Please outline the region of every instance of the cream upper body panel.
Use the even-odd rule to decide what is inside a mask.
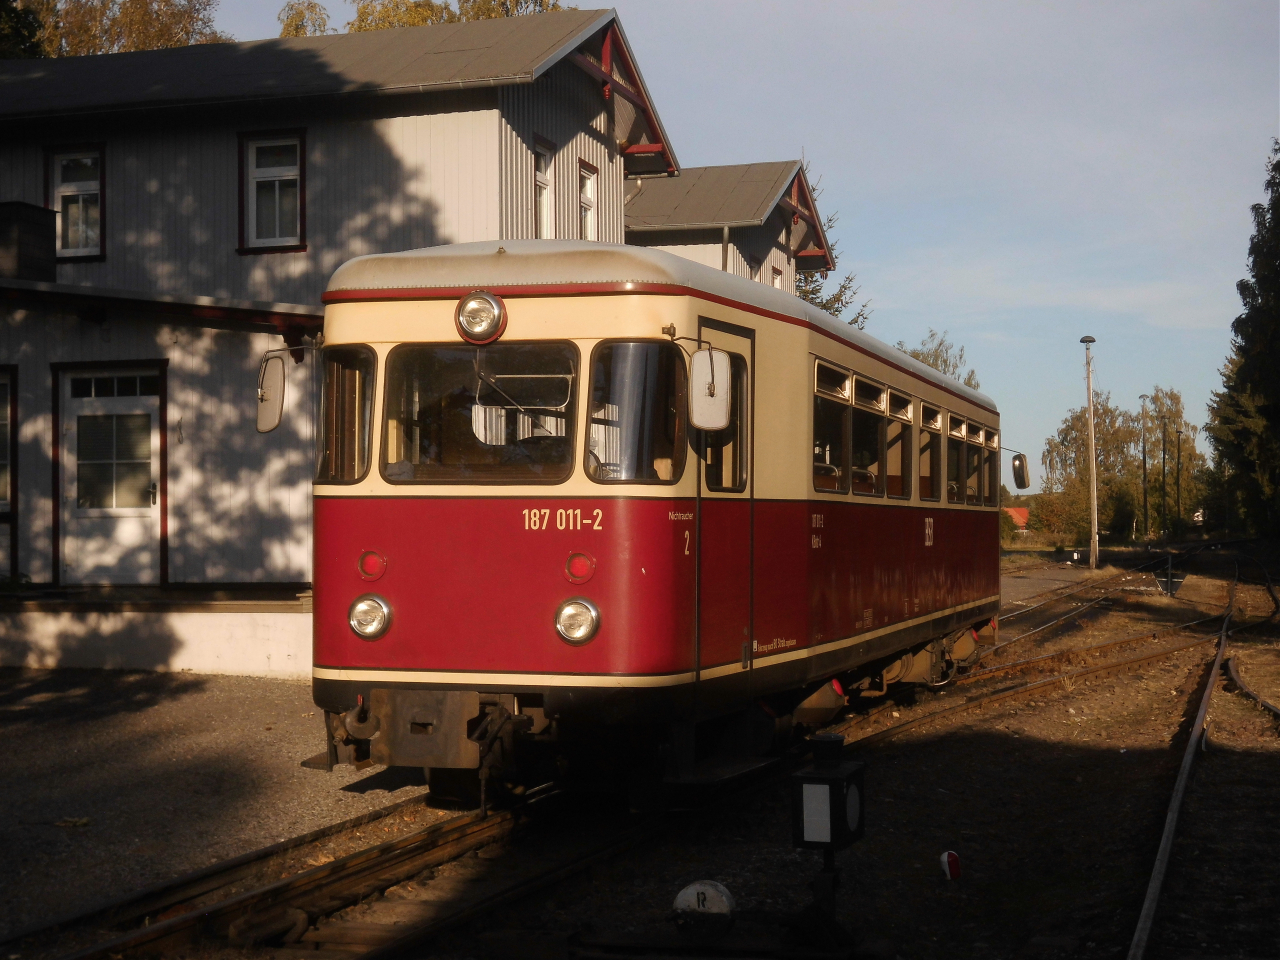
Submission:
[[[820,359],[912,396],[914,424],[919,427],[921,401],[954,415],[999,431],[999,417],[992,400],[787,293],[653,249],[573,241],[505,241],[464,244],[359,258],[341,266],[330,281],[325,318],[325,345],[368,344],[378,353],[380,371],[391,349],[403,342],[461,343],[453,318],[459,297],[475,289],[491,290],[504,297],[509,319],[500,341],[570,340],[579,350],[575,437],[579,451],[588,426],[588,404],[583,402],[591,352],[602,339],[666,339],[671,326],[686,352],[696,347],[700,317],[733,324],[754,332],[752,489],[756,498],[851,500],[848,494],[815,492],[812,480],[812,428],[815,360]],[[602,484],[589,480],[579,461],[568,480],[554,484],[389,484],[379,473],[384,378],[380,373],[374,389],[374,463],[358,484],[317,484],[317,495],[358,496],[599,497],[603,496],[690,497],[697,495],[696,461],[691,450],[681,479],[673,484]],[[930,501],[930,508],[947,509],[959,506]]]

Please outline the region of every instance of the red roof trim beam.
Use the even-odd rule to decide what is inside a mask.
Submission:
[[[779,206],[791,213],[793,226],[804,222],[807,228],[799,244],[793,244],[793,257],[822,258],[822,266],[797,263],[798,269],[831,271],[835,268],[823,225],[817,214],[816,204],[802,166],[794,177],[788,190],[779,201]],[[813,244],[813,249],[798,249],[807,242]]]
[[[599,39],[600,46],[598,60],[593,51],[585,48],[569,54],[568,59],[593,78],[601,82],[605,101],[612,101],[615,94],[633,110],[639,123],[618,123],[615,128],[629,131],[618,143],[619,152],[625,157],[645,161],[626,164],[628,175],[637,176],[651,175],[674,176],[679,172],[679,166],[655,111],[650,97],[619,24],[615,19],[605,29]]]

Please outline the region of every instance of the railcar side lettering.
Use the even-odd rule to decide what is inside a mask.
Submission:
[[[684,532],[684,538],[685,542],[684,549],[684,554],[689,556],[690,552],[690,531],[686,530]]]
[[[584,521],[582,509],[559,508],[555,513],[555,525],[557,530],[579,530],[586,529],[603,530],[602,521],[603,513],[601,509],[594,510],[594,517]],[[525,531],[550,530],[551,520],[551,509],[527,508],[522,510]]]

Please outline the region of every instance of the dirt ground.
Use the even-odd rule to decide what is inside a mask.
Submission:
[[[341,766],[331,775],[298,765],[323,747],[322,721],[311,701],[310,683],[230,677],[68,670],[32,672],[0,671],[0,721],[10,748],[0,754],[0,848],[6,868],[0,872],[0,936],[95,904],[209,864],[426,792],[422,771],[353,770]]]
[[[1128,951],[1166,815],[1168,800],[1214,653],[1211,642],[1169,657],[1132,673],[1049,686],[1033,697],[917,729],[857,753],[867,764],[867,836],[837,858],[845,881],[837,896],[837,915],[867,958],[1121,957]],[[563,956],[569,935],[640,943],[669,939],[671,902],[683,885],[705,878],[727,885],[747,914],[798,911],[808,903],[807,884],[820,868],[819,855],[793,849],[787,791],[778,785],[741,800],[673,818],[669,835],[503,915],[444,938],[422,955],[446,957]],[[1275,910],[1280,834],[1270,817],[1280,756],[1274,724],[1219,682],[1213,698],[1211,745],[1196,774],[1149,957],[1259,957],[1280,954]],[[1179,599],[1171,600],[1138,583],[1069,631],[1041,638],[1019,656],[1093,643],[1223,612],[1230,573],[1217,561],[1205,563],[1187,579]],[[1234,647],[1262,686],[1265,676],[1280,703],[1280,642],[1261,632]],[[1256,616],[1271,610],[1264,590],[1242,587],[1236,599]],[[944,880],[938,859],[946,850],[960,855],[960,879]],[[943,704],[941,699],[921,698],[898,709],[901,718]],[[506,856],[519,861],[518,842]]]

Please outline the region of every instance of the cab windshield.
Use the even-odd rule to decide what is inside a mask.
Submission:
[[[392,483],[439,482],[558,482],[568,477],[573,467],[574,406],[576,394],[578,352],[574,344],[561,342],[491,344],[486,346],[409,344],[394,348],[387,362],[382,473]]]

